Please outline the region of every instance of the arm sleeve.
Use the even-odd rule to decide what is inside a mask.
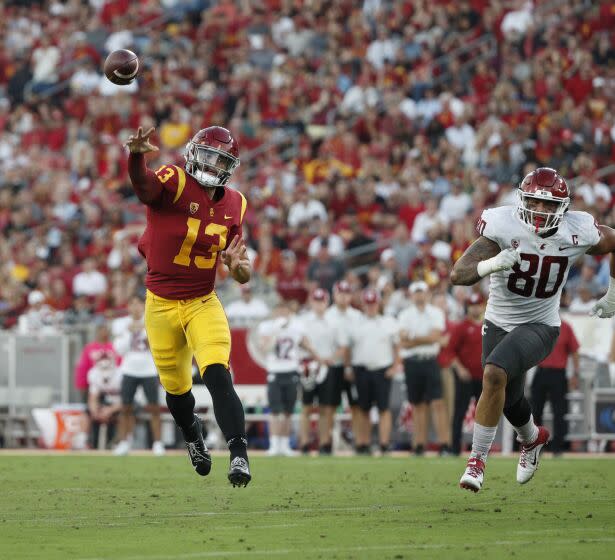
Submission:
[[[147,205],[153,205],[161,199],[163,190],[163,185],[154,172],[147,168],[144,154],[130,153],[128,159],[128,171],[135,193],[140,201]]]
[[[231,227],[227,240],[227,247],[236,236],[242,239],[243,235],[243,222],[247,207],[247,201],[244,195],[238,191],[237,192],[239,195],[239,200],[237,212],[238,212],[239,216],[238,224]]]

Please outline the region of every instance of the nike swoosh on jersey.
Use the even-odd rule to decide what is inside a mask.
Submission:
[[[569,246],[565,246],[567,247],[559,247],[558,250],[561,251],[566,250],[572,248]]]
[[[233,217],[231,216],[227,216],[225,213],[224,218],[225,220],[230,219]]]

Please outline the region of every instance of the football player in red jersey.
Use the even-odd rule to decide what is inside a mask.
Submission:
[[[211,470],[211,456],[203,440],[200,420],[194,412],[195,402],[192,392],[191,363],[194,355],[206,386],[211,393],[216,420],[227,441],[230,452],[229,480],[233,485],[246,486],[251,479],[247,451],[244,410],[233,386],[229,372],[230,332],[226,316],[214,290],[216,267],[220,255],[236,282],[247,283],[252,269],[242,237],[242,224],[246,208],[246,199],[242,194],[225,186],[239,163],[238,143],[227,129],[214,126],[199,131],[185,147],[185,169],[174,165],[163,165],[155,173],[147,168],[144,154],[158,150],[150,141],[154,128],[144,133],[141,128],[125,143],[129,149],[128,170],[136,195],[147,206],[147,226],[139,242],[139,250],[147,261],[145,326],[151,350],[166,396],[167,406],[183,433],[191,461],[197,473],[205,477]]]

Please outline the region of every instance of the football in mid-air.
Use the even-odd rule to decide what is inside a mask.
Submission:
[[[137,55],[132,51],[125,49],[119,49],[110,53],[106,59],[104,65],[104,72],[107,78],[116,85],[127,85],[132,82],[137,75],[139,70],[139,61]]]

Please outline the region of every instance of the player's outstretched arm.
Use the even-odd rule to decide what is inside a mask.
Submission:
[[[151,128],[143,134],[142,127],[139,127],[136,134],[129,137],[125,145],[129,149],[130,153],[128,161],[128,170],[131,181],[136,194],[140,201],[145,204],[150,205],[158,201],[162,195],[163,187],[161,183],[156,177],[154,173],[146,167],[144,154],[158,150],[159,149],[150,142],[150,137],[153,133],[155,129]]]
[[[251,266],[246,247],[243,241],[239,236],[235,236],[227,247],[222,253],[223,262],[228,268],[233,279],[242,284],[246,283],[250,280],[251,272]]]
[[[595,304],[589,315],[605,318],[609,318],[615,316],[615,230],[606,226],[599,225],[598,228],[600,232],[600,241],[586,252],[589,254],[598,255],[610,254],[610,283],[607,293]]]
[[[471,285],[476,283],[483,277],[494,272],[512,267],[520,258],[518,252],[513,249],[506,249],[501,252],[498,244],[483,236],[481,236],[469,247],[455,264],[451,273],[451,282],[455,285]]]

